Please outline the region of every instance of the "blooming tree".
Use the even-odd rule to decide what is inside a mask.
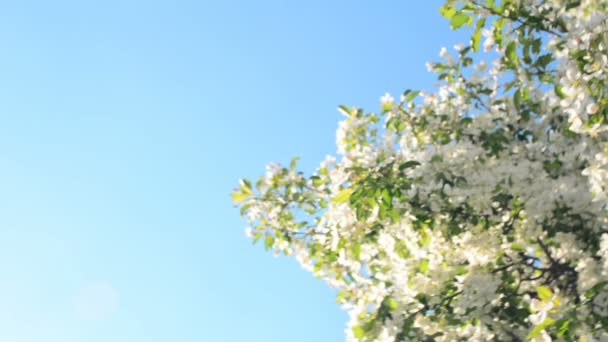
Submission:
[[[468,27],[472,34],[468,45],[456,45],[453,54],[442,48],[440,61],[426,66],[440,78],[437,92],[405,90],[398,101],[389,95],[382,96],[380,114],[343,106],[338,107],[345,116],[337,131],[338,158],[327,157],[312,176],[297,171],[295,158],[287,168],[273,163],[255,184],[244,179],[232,195],[251,224],[246,233],[272,251],[295,256],[302,266],[340,291],[337,299],[351,315],[346,332],[346,341],[552,341],[608,341],[608,4],[605,0],[470,0],[447,0],[440,10],[454,29]]]

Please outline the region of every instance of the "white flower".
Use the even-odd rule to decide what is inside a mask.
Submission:
[[[598,103],[592,103],[588,105],[587,104],[586,111],[587,113],[591,115],[592,115],[598,112],[599,108],[600,107],[596,104]]]
[[[394,99],[389,93],[385,93],[380,99],[381,103],[384,104],[390,104],[394,103]]]
[[[544,330],[542,330],[539,335],[532,339],[531,341],[536,342],[551,342],[552,340],[552,339],[548,333]]]
[[[478,72],[482,72],[486,70],[487,68],[487,62],[485,60],[481,60],[475,67],[475,68]]]
[[[488,29],[483,29],[482,31],[482,35],[486,38],[483,44],[483,48],[485,52],[489,52],[492,48],[493,47],[495,42],[494,39],[494,35],[492,31]]]
[[[530,322],[535,325],[539,325],[546,320],[548,312],[554,307],[552,300],[542,301],[538,299],[532,299],[531,304],[530,302],[530,307],[535,313],[529,316]]]

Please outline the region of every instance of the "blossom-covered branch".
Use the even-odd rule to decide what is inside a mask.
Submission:
[[[344,118],[337,131],[338,157],[328,157],[310,177],[298,172],[295,158],[287,168],[273,163],[255,185],[244,179],[232,195],[251,224],[247,232],[255,241],[262,240],[268,250],[295,256],[303,267],[339,290],[338,300],[351,315],[346,332],[346,341],[552,341],[585,341],[608,340],[608,49],[608,2],[595,0],[447,0],[440,10],[454,29],[467,28],[472,32],[469,44],[458,44],[452,53],[442,48],[439,61],[426,64],[428,69],[437,74],[439,81],[436,91],[405,91],[398,100],[388,94],[382,97],[379,114],[340,105]]]

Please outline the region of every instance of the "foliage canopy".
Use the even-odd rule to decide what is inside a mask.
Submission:
[[[350,313],[346,341],[552,341],[608,341],[608,2],[599,0],[447,0],[440,10],[453,29],[467,28],[472,32],[469,44],[455,46],[455,52],[441,51],[442,60],[426,66],[439,77],[437,92],[406,90],[398,101],[385,94],[378,114],[340,105],[339,109],[345,116],[337,131],[338,159],[329,156],[310,177],[296,170],[296,159],[287,167],[272,163],[255,184],[244,179],[232,195],[251,224],[247,231],[254,241],[261,240],[268,250],[295,256],[306,269],[340,290],[337,301]]]

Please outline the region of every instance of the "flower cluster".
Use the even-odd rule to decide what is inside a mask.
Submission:
[[[246,233],[256,241],[262,240],[267,250],[295,256],[302,266],[340,291],[337,299],[351,315],[346,332],[346,341],[553,341],[608,341],[608,2],[597,0],[504,0],[498,5],[494,1],[448,0],[440,10],[454,29],[469,27],[472,33],[469,45],[457,44],[453,52],[441,49],[442,61],[426,64],[439,77],[437,92],[406,90],[397,101],[389,93],[382,97],[380,114],[343,106],[338,107],[345,116],[337,131],[338,158],[327,157],[312,176],[297,171],[295,158],[287,168],[273,163],[255,184],[244,179],[232,195],[251,224]]]

